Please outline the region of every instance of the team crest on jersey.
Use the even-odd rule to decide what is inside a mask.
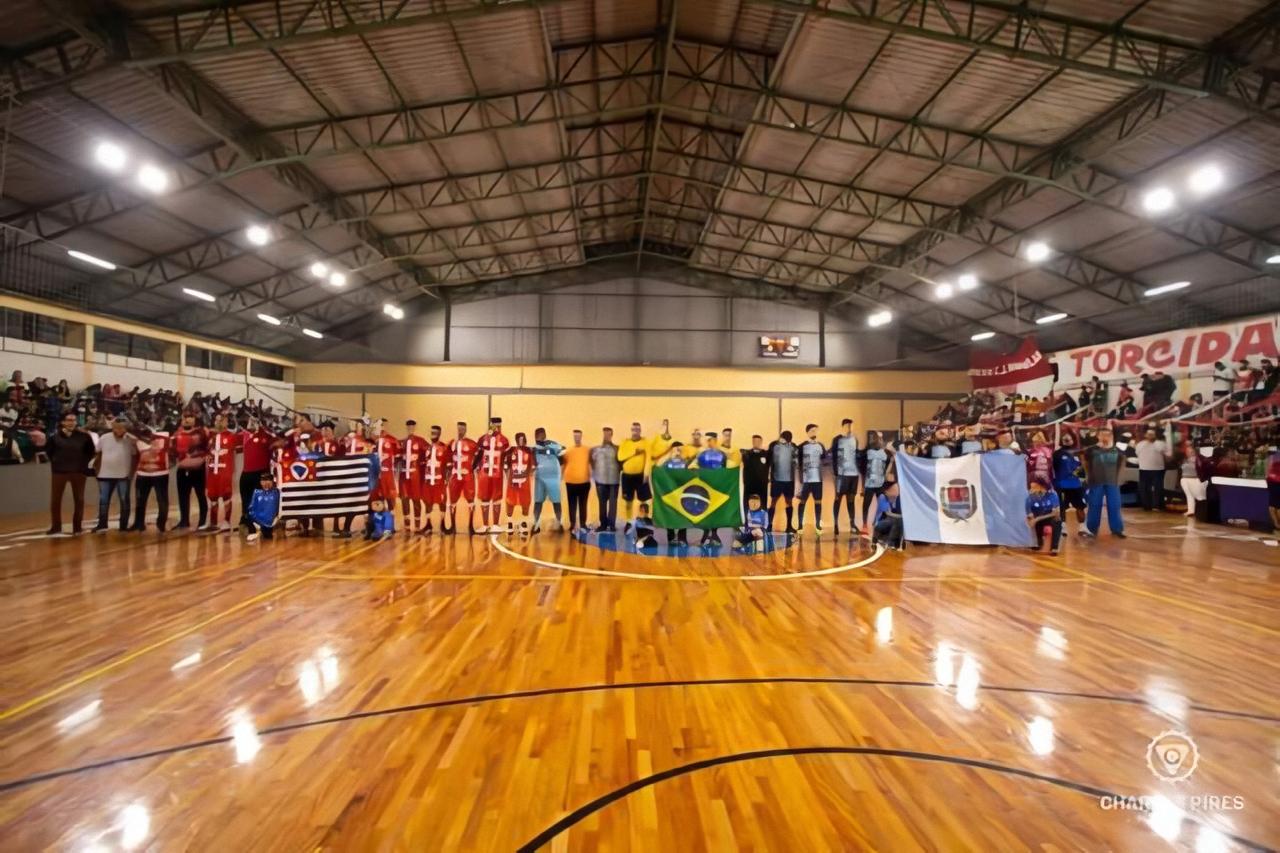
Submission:
[[[710,486],[700,478],[696,478],[661,496],[662,500],[677,512],[695,524],[713,513],[729,500],[729,496]]]
[[[943,515],[955,521],[966,521],[977,512],[978,504],[978,498],[977,487],[964,478],[957,478],[949,481],[939,489],[939,504]]]

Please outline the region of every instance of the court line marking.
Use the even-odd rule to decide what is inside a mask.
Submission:
[[[746,575],[705,577],[676,575],[664,575],[586,568],[542,560],[515,552],[503,545],[495,534],[490,537],[491,543],[501,552],[515,559],[553,569],[599,576],[631,578],[646,580],[702,581],[706,580],[729,581],[754,581],[791,580],[826,576],[845,572],[871,564],[880,558],[886,550],[882,545],[876,544],[874,553],[866,559],[845,565],[814,570],[806,572],[766,575]]]
[[[377,546],[379,542],[372,542],[327,562],[291,580],[283,583],[248,598],[195,624],[133,651],[73,678],[39,695],[0,712],[0,722],[6,721],[18,715],[41,705],[74,688],[114,670],[153,651],[191,634],[272,596],[279,594],[319,574],[328,569]]]
[[[1075,575],[1079,578],[1109,585],[1134,594],[1179,607],[1223,621],[1280,637],[1280,630],[1239,619],[1199,605],[1177,598],[1163,595],[1078,570],[1055,564],[1057,570]]]
[[[757,676],[751,677],[596,684],[543,688],[433,700],[419,703],[359,711],[337,716],[281,723],[258,730],[258,736],[285,734],[317,727],[465,706],[555,696],[590,694],[620,690],[787,685],[938,689],[937,682],[925,681],[857,678],[830,676]],[[105,759],[0,782],[0,793],[48,781],[123,764],[232,743],[233,736],[223,735]],[[1162,714],[1157,706],[1141,697],[1002,685],[982,685],[983,691],[1021,695],[1045,695],[1060,698],[1120,703]],[[1280,718],[1252,712],[1218,708],[1192,703],[1189,710],[1270,724],[1280,724]]]
[[[835,746],[802,746],[749,751],[717,756],[673,767],[632,781],[594,799],[568,813],[518,848],[518,853],[531,853],[554,842],[560,835],[585,819],[631,794],[666,780],[713,767],[755,760],[818,755],[867,756],[939,763],[1015,776],[1048,784],[1092,797],[1121,799],[1120,795],[1103,788],[1014,766],[981,759],[896,748]],[[1254,851],[1267,851],[1271,848],[1224,830],[1217,830],[1232,841]],[[1189,813],[1186,817],[1191,823],[1204,827],[1211,826],[1208,822]]]
[[[577,580],[641,579],[648,580],[656,576],[645,576],[641,578],[613,578],[592,576],[481,574],[331,574],[315,575],[314,580],[341,580],[348,581],[371,580],[488,580],[554,582]],[[831,577],[826,579],[834,583],[926,583],[949,582],[998,583],[1058,583],[1077,584],[1086,580],[1081,578],[1028,578],[989,576],[945,576],[941,577],[905,577],[901,578],[883,577]],[[742,579],[736,576],[713,576],[709,577],[681,576],[680,580],[707,581],[734,581]]]

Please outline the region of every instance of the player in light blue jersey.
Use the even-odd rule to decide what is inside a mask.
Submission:
[[[533,516],[534,522],[533,533],[541,532],[540,517],[544,502],[551,500],[554,516],[554,530],[558,531],[563,530],[561,502],[561,472],[564,447],[557,442],[548,439],[545,428],[540,427],[535,430],[535,445],[533,449],[536,469]]]

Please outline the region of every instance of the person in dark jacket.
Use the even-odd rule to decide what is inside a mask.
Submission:
[[[70,485],[73,501],[72,535],[81,534],[84,511],[84,494],[87,472],[92,465],[96,451],[92,438],[87,432],[77,429],[75,413],[67,411],[61,418],[55,431],[48,437],[45,450],[51,464],[51,489],[50,508],[51,526],[46,535],[53,536],[62,535],[62,502],[65,489]]]

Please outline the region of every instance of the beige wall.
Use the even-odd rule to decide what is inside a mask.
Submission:
[[[857,430],[898,428],[904,409],[909,419],[930,415],[942,400],[954,399],[969,388],[965,372],[872,371],[842,372],[821,370],[771,371],[724,368],[587,367],[581,366],[433,366],[302,363],[295,370],[297,407],[315,406],[355,415],[364,409],[370,416],[387,418],[396,433],[410,416],[423,426],[438,422],[451,435],[454,421],[467,420],[473,434],[480,432],[489,413],[503,417],[508,435],[545,426],[553,436],[565,441],[573,428],[582,428],[593,441],[605,424],[622,436],[634,419],[642,422],[646,434],[653,434],[662,418],[669,418],[673,434],[682,439],[694,429],[734,427],[739,447],[746,445],[752,432],[772,439],[782,427],[801,435],[806,422],[818,423],[824,442],[837,431],[841,418],[853,417]]]

